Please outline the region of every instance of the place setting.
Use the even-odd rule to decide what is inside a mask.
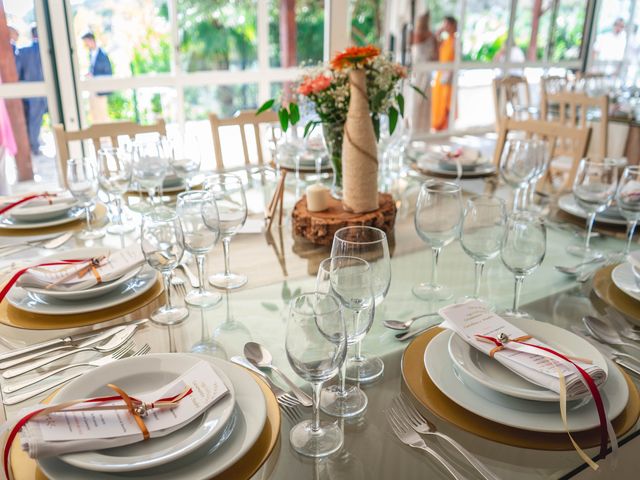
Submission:
[[[438,145],[428,144],[424,142],[415,141],[407,146],[405,154],[409,160],[413,162],[414,168],[422,173],[439,177],[467,179],[487,177],[496,174],[496,168],[491,158],[486,156],[480,148],[456,143]]]

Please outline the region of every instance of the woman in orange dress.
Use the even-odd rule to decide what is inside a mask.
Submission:
[[[452,75],[452,71],[437,71],[432,92],[431,127],[437,131],[447,129],[451,101],[452,85],[451,87]],[[443,63],[454,62],[455,52],[455,34],[457,30],[457,22],[455,18],[448,16],[443,20],[443,24],[438,33],[438,37],[444,32],[448,34],[446,38],[440,42],[438,53],[438,62]]]

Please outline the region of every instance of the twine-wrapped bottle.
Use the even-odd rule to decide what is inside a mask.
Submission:
[[[356,213],[364,213],[378,209],[378,188],[377,183],[378,171],[377,144],[369,109],[366,81],[366,72],[361,69],[354,69],[349,72],[350,90],[350,102],[345,124],[342,152],[343,186],[343,208],[348,211]]]

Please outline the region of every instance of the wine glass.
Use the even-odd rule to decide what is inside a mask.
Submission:
[[[290,443],[294,450],[301,454],[312,457],[322,457],[339,450],[343,443],[344,435],[339,426],[333,422],[320,422],[319,413],[319,406],[322,383],[335,376],[346,357],[346,332],[340,304],[334,296],[317,292],[299,294],[291,300],[286,332],[285,346],[288,360],[294,372],[313,386],[313,419],[300,422],[290,430]]]
[[[107,232],[113,234],[121,235],[133,231],[135,227],[133,223],[125,223],[123,220],[123,195],[128,189],[131,183],[132,175],[132,155],[130,151],[122,148],[103,148],[98,151],[98,168],[99,182],[102,189],[114,198],[117,214],[115,223],[107,227]]]
[[[542,209],[535,205],[535,197],[536,187],[539,181],[546,175],[549,165],[551,157],[549,156],[548,144],[545,140],[540,139],[531,141],[536,157],[536,169],[526,188],[525,192],[523,196],[524,200],[524,206],[526,209],[536,213],[540,212]]]
[[[594,258],[602,256],[602,253],[590,247],[590,238],[596,214],[605,210],[611,203],[615,195],[617,187],[617,169],[616,162],[611,159],[605,159],[602,163],[584,157],[579,164],[573,184],[573,193],[577,203],[587,214],[587,233],[584,246],[570,245],[567,249],[568,253],[586,258]]]
[[[385,232],[375,227],[361,226],[351,226],[339,229],[334,235],[331,252],[331,256],[349,256],[361,258],[368,262],[371,269],[372,285],[376,305],[381,305],[389,289],[391,281],[391,265],[388,241]],[[346,378],[353,381],[366,382],[371,381],[379,377],[384,372],[384,363],[379,357],[362,354],[362,345],[359,340],[355,345],[355,354],[347,358]]]
[[[147,190],[151,207],[156,203],[156,197],[157,189],[161,187],[168,170],[168,160],[163,150],[161,142],[154,142],[139,143],[134,146],[133,174],[139,185]]]
[[[104,229],[93,229],[91,222],[91,205],[97,196],[99,188],[99,184],[97,168],[93,159],[89,158],[76,158],[67,160],[66,177],[68,189],[76,200],[83,205],[85,211],[87,227],[78,234],[78,238],[84,240],[92,240],[102,238],[105,234]]]
[[[206,255],[216,244],[220,236],[219,223],[219,216],[215,201],[210,193],[205,191],[191,191],[180,193],[177,198],[176,213],[179,218],[183,233],[185,249],[196,257],[199,285],[198,289],[188,293],[184,299],[187,304],[204,308],[212,306],[220,302],[222,297],[219,293],[207,291],[205,287],[205,267]]]
[[[175,137],[168,140],[168,148],[170,152],[170,165],[177,176],[182,179],[185,185],[185,190],[189,191],[191,187],[191,182],[200,170],[201,162],[201,157],[198,145],[199,145],[198,138],[194,136],[187,136],[183,137]]]
[[[466,298],[479,299],[481,280],[485,264],[489,260],[498,256],[503,238],[506,221],[506,207],[504,201],[498,198],[486,195],[480,195],[468,200],[462,223],[460,241],[463,249],[475,262],[475,279],[473,295]]]
[[[241,179],[235,175],[221,174],[207,177],[204,182],[204,188],[213,195],[218,209],[219,217],[219,228],[223,244],[225,268],[224,273],[213,274],[209,278],[210,284],[218,288],[228,290],[241,287],[247,283],[247,276],[231,273],[229,263],[229,246],[231,239],[243,226],[247,217],[247,206],[245,194]]]
[[[629,254],[631,244],[637,223],[640,218],[640,166],[629,166],[624,169],[622,177],[620,178],[618,188],[616,194],[616,204],[621,214],[627,221],[627,242],[624,251],[624,256]]]
[[[435,180],[428,180],[422,184],[417,202],[414,220],[416,230],[421,239],[426,243],[431,246],[432,254],[431,281],[414,286],[412,290],[415,296],[423,300],[432,301],[441,301],[449,299],[453,296],[451,290],[439,284],[437,278],[437,265],[439,256],[443,247],[453,242],[458,236],[463,213],[460,186],[454,183]]]
[[[520,293],[525,276],[531,274],[543,261],[546,250],[546,229],[541,218],[529,212],[514,212],[508,218],[500,252],[503,264],[515,275],[515,284],[514,297],[512,309],[507,310],[503,313],[508,316],[519,317],[530,317],[527,313],[519,310]]]
[[[371,281],[371,267],[365,260],[356,257],[339,256],[327,258],[321,262],[318,272],[316,284],[316,291],[333,294],[342,302],[347,339],[347,345],[352,345],[361,341],[372,326],[375,309],[375,304]],[[322,390],[321,407],[324,412],[337,417],[350,417],[358,414],[365,410],[368,403],[367,395],[356,385],[346,386],[346,375],[347,361],[342,364],[339,374],[338,384],[327,387]]]
[[[506,142],[500,160],[499,168],[500,174],[504,181],[514,189],[513,211],[518,211],[521,191],[529,182],[533,177],[535,173],[538,159],[535,154],[532,141],[524,139],[511,139]]]
[[[184,252],[184,239],[180,223],[175,212],[165,207],[154,208],[149,214],[143,216],[141,234],[141,248],[147,263],[153,268],[162,273],[166,298],[166,304],[155,311],[151,315],[151,320],[162,325],[174,325],[189,316],[186,308],[173,306],[171,299],[171,274],[178,264]]]

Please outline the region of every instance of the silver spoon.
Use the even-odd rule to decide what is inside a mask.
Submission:
[[[421,318],[438,315],[437,311],[432,313],[424,314],[412,317],[408,320],[404,321],[394,320],[385,320],[383,323],[385,327],[395,330],[408,330],[415,321]]]
[[[244,357],[255,366],[261,368],[268,368],[279,374],[291,389],[293,393],[304,406],[312,406],[312,401],[310,397],[290,380],[279,368],[272,364],[273,358],[269,351],[261,345],[255,342],[247,342],[244,347]]]
[[[577,275],[580,271],[582,267],[595,263],[601,262],[605,260],[604,256],[599,256],[571,267],[558,265],[554,267],[557,271],[569,275]]]
[[[611,345],[619,345],[636,351],[640,353],[640,347],[631,343],[623,341],[618,333],[608,325],[595,317],[587,315],[582,318],[584,325],[593,337]]]

